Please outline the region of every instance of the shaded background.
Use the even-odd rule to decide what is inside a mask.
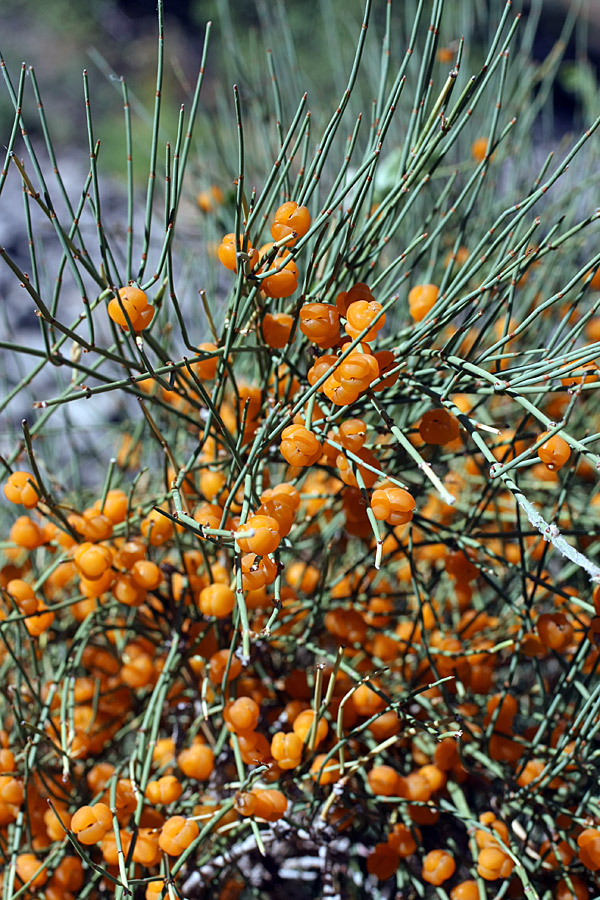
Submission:
[[[119,85],[110,75],[123,75],[129,84],[134,112],[150,121],[156,54],[156,9],[152,0],[25,0],[2,11],[0,49],[14,77],[22,60],[35,66],[50,121],[60,121],[61,128],[52,135],[57,147],[81,142],[85,125],[80,73],[87,67],[93,92],[95,123],[102,132],[103,166],[116,170],[122,169],[123,140]],[[170,100],[180,101],[195,78],[206,22],[213,19],[215,30],[209,53],[208,77],[203,94],[203,104],[215,103],[215,87],[227,73],[227,56],[231,51],[223,37],[228,27],[225,6],[220,0],[165,0],[166,59],[164,116],[166,128],[175,119],[176,107]],[[343,0],[289,0],[284,4],[296,41],[297,65],[310,71],[312,80],[324,88],[331,87],[333,67],[330,58],[334,44],[326,24],[327,11],[339,13]],[[600,62],[600,0],[583,0],[575,34],[570,38],[565,60],[573,60],[585,41],[589,41],[589,58],[596,73]],[[544,60],[560,35],[570,0],[546,0],[534,47],[535,58]],[[230,4],[237,27],[246,34],[249,48],[258,43],[261,18],[277,15],[277,2],[268,5],[264,0],[233,0]],[[559,133],[573,127],[580,101],[565,69],[555,88],[555,112]],[[12,122],[12,111],[5,91],[0,91],[0,135],[4,135]],[[374,4],[373,17],[376,25],[385,13],[385,4]],[[498,15],[504,6],[503,0],[488,0],[487,6]],[[360,16],[363,0],[356,0],[352,8],[352,21]],[[117,128],[103,127],[112,125],[115,117],[120,120]],[[485,0],[478,0],[473,7],[485,7]],[[137,130],[140,141],[144,139],[143,129]],[[528,12],[529,3],[522,3],[523,12]]]

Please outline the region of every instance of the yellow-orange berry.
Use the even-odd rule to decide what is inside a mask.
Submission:
[[[4,493],[7,499],[12,503],[24,506],[28,510],[36,507],[40,498],[37,482],[30,473],[23,471],[16,471],[10,475],[4,487]]]

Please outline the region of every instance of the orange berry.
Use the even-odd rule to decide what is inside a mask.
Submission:
[[[118,489],[108,490],[102,510],[100,500],[96,501],[93,508],[95,512],[101,513],[109,519],[115,525],[121,523],[126,519],[128,506],[128,498],[124,491]]]
[[[367,626],[363,616],[356,610],[338,607],[330,610],[326,613],[324,623],[327,630],[343,643],[363,643],[366,636]]]
[[[140,289],[133,286],[119,288],[118,293],[118,298],[112,298],[108,304],[108,313],[110,318],[117,324],[126,330],[128,329],[127,318],[128,317],[134,330],[137,330],[136,325],[140,319],[141,314],[148,308],[148,302],[147,295]]]
[[[255,731],[260,715],[260,708],[256,702],[250,697],[241,697],[226,706],[223,712],[223,717],[230,731],[239,734],[246,734]]]
[[[423,861],[422,874],[423,879],[429,883],[438,886],[442,884],[454,874],[456,867],[455,859],[446,851],[438,849],[429,852],[425,857]]]
[[[397,870],[400,863],[400,856],[388,842],[376,844],[372,852],[367,858],[367,871],[382,881],[386,880],[392,877]]]
[[[518,710],[518,703],[514,696],[510,694],[506,694],[496,693],[489,700],[486,707],[487,711],[484,720],[484,725],[488,726],[494,717],[496,729],[507,731],[511,729],[514,718]],[[494,714],[499,705],[500,710],[496,717]]]
[[[425,778],[428,782],[432,792],[440,791],[446,786],[446,774],[437,765],[431,764],[426,764],[419,769],[417,773]]]
[[[463,583],[471,581],[478,577],[479,573],[479,569],[475,566],[467,554],[461,550],[456,551],[451,551],[447,552],[445,562],[445,571],[458,582]]]
[[[332,784],[339,780],[341,773],[339,766],[334,759],[329,759],[325,764],[326,754],[317,754],[314,759],[310,769],[311,776],[313,780],[320,785],[325,785]]]
[[[477,163],[481,163],[486,158],[488,150],[488,139],[484,137],[478,137],[471,145],[471,156]]]
[[[78,546],[73,556],[74,563],[79,572],[88,580],[95,580],[101,577],[112,564],[113,560],[113,554],[109,547],[100,544],[96,544],[86,541]]]
[[[300,330],[311,342],[323,349],[329,349],[335,346],[339,341],[339,314],[335,306],[327,303],[307,303],[300,308]]]
[[[368,774],[368,783],[374,793],[384,796],[392,796],[396,795],[398,787],[398,773],[392,767],[385,765],[380,765],[374,767]]]
[[[347,323],[344,327],[346,332],[352,339],[357,338],[365,329],[369,329],[362,339],[365,341],[372,341],[383,327],[386,319],[385,313],[381,315],[375,323],[374,321],[382,309],[382,305],[376,301],[358,300],[353,302],[347,307],[346,314]]]
[[[600,870],[600,830],[591,828],[587,828],[578,835],[577,842],[579,849],[579,858],[586,869],[594,872]]]
[[[322,446],[312,432],[300,425],[290,425],[283,430],[281,437],[281,454],[290,465],[304,467],[312,465],[322,456]]]
[[[131,577],[136,586],[145,590],[151,591],[156,590],[162,581],[163,577],[161,570],[157,564],[145,559],[135,561],[131,569]]]
[[[199,605],[203,614],[207,616],[214,616],[217,618],[225,618],[230,615],[234,608],[236,603],[234,591],[228,585],[220,583],[214,583],[209,585],[200,592],[199,599]]]
[[[237,244],[233,232],[224,236],[218,249],[217,253],[219,261],[230,271],[237,271],[237,253],[243,249],[251,258],[251,263],[252,269],[258,263],[258,254],[252,247],[248,239],[240,234]]]
[[[269,556],[259,557],[256,554],[250,553],[245,555],[241,558],[242,578],[242,586],[244,591],[253,591],[261,589],[267,584],[272,584],[277,576],[278,568],[275,562],[271,560]]]
[[[317,567],[307,563],[295,562],[286,569],[285,575],[287,584],[292,588],[307,595],[312,595],[316,591],[321,579],[321,572]]]
[[[413,287],[409,293],[408,298],[409,308],[410,314],[414,321],[421,322],[434,306],[438,298],[439,292],[439,288],[432,284],[425,284]]]
[[[190,845],[199,834],[199,828],[196,822],[189,820],[182,816],[175,816],[166,820],[162,827],[158,842],[160,849],[170,856],[180,856]]]
[[[388,837],[388,843],[398,854],[401,858],[405,858],[413,854],[417,848],[417,844],[414,836],[410,829],[402,823],[397,823]]]
[[[19,807],[22,803],[24,798],[24,789],[22,781],[10,775],[0,775],[0,803]]]
[[[142,534],[152,546],[160,546],[170,539],[173,533],[173,525],[171,521],[157,510],[153,510],[142,520],[140,528]]]
[[[301,741],[306,742],[311,731],[316,713],[312,710],[308,709],[302,711],[295,719],[292,726],[294,733]],[[325,738],[328,732],[328,726],[327,722],[324,718],[320,718],[316,727],[316,733],[315,746],[318,746]]]
[[[364,484],[365,488],[369,489],[373,486],[379,476],[377,471],[371,470],[378,467],[378,463],[377,459],[369,449],[362,447],[355,456],[372,468],[367,468],[354,460],[350,460],[342,453],[338,454],[335,461],[338,469],[341,480],[347,485],[351,487],[357,488],[358,484],[356,476],[357,469]]]
[[[49,629],[54,621],[55,615],[52,611],[47,611],[47,605],[42,601],[38,599],[36,613],[25,620],[25,625],[30,635],[34,636],[38,636]]]
[[[385,700],[377,693],[372,688],[369,682],[359,685],[352,695],[352,702],[357,713],[362,716],[370,717],[380,712],[385,708],[386,704]]]
[[[299,270],[288,251],[280,251],[271,262],[265,273],[264,264],[260,267],[259,272],[266,276],[261,279],[260,288],[266,296],[275,299],[289,297],[296,289],[299,276]],[[260,261],[271,252],[273,246],[272,242],[262,246],[258,252]],[[271,270],[273,274],[267,275]]]
[[[557,883],[554,896],[558,900],[588,900],[589,896],[589,891],[583,879],[573,875],[571,875],[569,879],[572,889],[564,878]]]
[[[284,313],[266,313],[262,321],[261,332],[266,345],[274,349],[281,349],[287,345],[289,341],[294,323],[294,319],[291,315]]]
[[[271,234],[275,242],[279,241],[295,233],[296,237],[287,241],[285,246],[293,246],[299,238],[303,237],[308,231],[310,227],[311,219],[308,208],[304,206],[299,206],[295,201],[287,201],[278,208],[274,215],[274,221],[271,227]]]
[[[456,885],[450,892],[450,900],[479,900],[480,896],[478,886],[476,880],[466,880]]]
[[[20,613],[27,615],[36,611],[38,606],[38,600],[32,587],[29,583],[21,579],[12,579],[6,586],[6,590],[17,606]]]
[[[191,778],[201,781],[207,780],[214,769],[214,753],[211,747],[205,744],[196,741],[192,746],[181,751],[177,758],[177,764],[184,774]]]
[[[28,509],[36,508],[40,498],[37,482],[30,473],[23,471],[16,471],[10,475],[4,487],[4,493],[6,497],[11,503],[21,505]]]
[[[556,471],[562,468],[568,460],[571,452],[569,446],[566,441],[557,434],[550,437],[539,447],[538,452],[539,457],[543,464],[552,471]],[[543,432],[538,439],[544,438],[549,432]]]
[[[553,650],[559,653],[564,652],[573,639],[573,629],[566,616],[562,613],[546,613],[539,616],[536,625],[536,629],[544,646]]]
[[[366,438],[367,427],[364,421],[357,418],[347,419],[339,426],[339,441],[346,450],[356,453],[362,448]]]
[[[45,543],[45,538],[44,533],[37,523],[27,516],[21,516],[16,519],[11,528],[9,533],[9,537],[12,542],[25,549],[32,550],[40,546]]]
[[[553,845],[548,839],[541,843],[539,852],[545,866],[553,869],[557,869],[569,866],[574,858],[574,853],[567,841],[563,840],[556,844],[556,851]]]
[[[183,788],[179,780],[176,776],[166,775],[157,780],[150,781],[146,787],[145,796],[151,804],[160,805],[165,805],[175,802],[182,794]]]
[[[455,417],[444,408],[436,409],[428,410],[423,416],[419,425],[419,433],[422,439],[427,443],[437,445],[443,445],[456,439],[459,434],[459,422]]]
[[[145,900],[161,900],[161,898],[169,897],[164,879],[150,881],[147,885],[145,893]]]
[[[367,352],[363,353],[357,351],[353,351],[339,364],[336,370],[336,378],[343,387],[360,392],[364,390],[379,376],[379,367],[376,358],[371,354]]]
[[[105,834],[112,828],[113,822],[112,814],[109,807],[104,803],[100,802],[92,806],[84,806],[79,808],[74,814],[71,821],[71,828],[81,843],[88,845],[92,845],[101,841]]]
[[[66,856],[61,859],[52,876],[52,882],[64,891],[74,892],[79,890],[83,887],[85,875],[82,863],[78,857],[72,856]]]
[[[19,854],[16,858],[16,872],[18,877],[22,883],[30,882],[30,888],[35,889],[40,888],[45,884],[48,879],[48,872],[46,868],[42,868],[44,862],[31,853]]]
[[[477,872],[484,880],[495,880],[498,878],[508,878],[512,873],[514,866],[512,859],[503,851],[499,848],[491,847],[485,847],[479,854],[477,862]]]
[[[132,854],[132,860],[146,867],[151,867],[160,863],[161,855],[159,845],[159,837],[154,828],[140,828],[137,833],[135,843]]]
[[[216,685],[221,684],[229,662],[230,652],[226,649],[215,652],[210,658],[209,663],[209,677],[212,684]],[[232,656],[227,675],[227,681],[230,682],[239,676],[242,666],[241,662],[238,657]]]
[[[273,552],[278,548],[281,538],[279,531],[279,526],[276,519],[267,515],[256,515],[250,516],[242,528],[245,530],[254,530],[255,534],[251,537],[247,538],[239,538],[238,542],[240,549],[244,552],[252,552],[262,556]]]
[[[375,489],[371,498],[371,507],[376,519],[385,521],[394,526],[404,524],[412,520],[415,501],[411,494],[402,488],[393,487]]]
[[[192,370],[197,377],[201,380],[211,380],[215,378],[220,357],[217,353],[218,349],[214,343],[210,342],[204,342],[198,345],[197,349],[207,354],[211,353],[216,354],[194,362],[191,365]]]

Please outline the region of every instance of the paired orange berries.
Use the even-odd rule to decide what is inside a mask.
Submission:
[[[20,516],[15,521],[11,527],[9,534],[10,540],[17,545],[28,550],[32,550],[42,545],[47,541],[43,530],[37,523],[27,516]]]
[[[368,351],[368,345],[364,344],[365,352],[361,352],[357,349],[340,362],[321,387],[323,392],[331,402],[339,406],[348,405],[356,401],[360,395],[379,375],[379,367],[376,357]],[[333,366],[337,363],[337,358],[333,356]],[[309,371],[309,384],[311,379]]]
[[[421,322],[431,310],[437,301],[439,293],[439,289],[436,285],[430,284],[414,286],[408,294],[409,311],[412,318],[415,322]]]
[[[200,609],[204,615],[219,618],[224,618],[230,615],[235,606],[235,596],[234,592],[228,585],[217,582],[209,585],[200,592],[199,599],[199,603]]]
[[[294,733],[277,732],[273,737],[271,743],[271,754],[281,769],[286,770],[296,768],[300,763],[303,747],[303,742],[299,736]]]
[[[188,819],[182,816],[175,816],[166,820],[162,827],[158,842],[159,848],[170,856],[180,856],[190,845],[199,833],[199,828],[196,822]]]
[[[150,781],[147,785],[145,795],[149,802],[155,805],[166,805],[175,802],[182,794],[183,788],[179,780],[176,776],[166,775],[157,780]]]
[[[322,446],[314,434],[302,425],[290,425],[283,430],[281,437],[281,454],[288,463],[293,466],[307,467],[316,463],[322,454]]]
[[[223,714],[224,721],[230,731],[239,735],[245,735],[255,731],[260,717],[260,708],[256,702],[250,697],[241,697],[226,705]]]
[[[191,746],[182,750],[177,757],[177,764],[181,770],[187,777],[202,781],[207,780],[210,776],[214,768],[214,754],[213,749],[196,738]]]
[[[508,829],[505,823],[497,819],[493,812],[489,811],[481,814],[479,818],[481,824],[486,825],[492,832],[480,829],[475,832],[475,840],[479,849],[477,864],[477,873],[485,880],[493,880],[510,877],[514,868],[514,862],[507,853],[503,850],[494,834],[497,834],[504,844],[509,840]],[[504,710],[504,704],[500,714],[502,718]],[[508,721],[512,722],[512,714]],[[507,721],[503,725],[508,728]],[[488,713],[490,705],[488,703]]]
[[[110,808],[104,803],[100,802],[92,806],[85,806],[78,809],[71,819],[71,829],[75,834],[80,842],[86,845],[92,845],[101,841],[113,825],[113,818]]]
[[[456,869],[456,864],[451,854],[446,851],[439,849],[428,852],[423,861],[422,874],[423,879],[432,885],[439,886],[452,877]]]
[[[274,221],[271,227],[271,234],[275,242],[289,237],[286,246],[291,246],[308,232],[311,222],[311,218],[308,208],[304,206],[299,206],[295,201],[287,201],[278,208],[274,215]]]
[[[15,603],[20,613],[28,617],[24,621],[25,626],[31,636],[38,636],[51,627],[55,617],[53,612],[48,611],[45,603],[36,596],[31,585],[20,578],[9,581],[6,587],[7,592]]]
[[[36,481],[30,473],[23,471],[16,471],[10,475],[4,487],[4,493],[6,497],[11,503],[24,506],[28,510],[36,507],[40,498],[38,485]]]
[[[371,507],[376,518],[394,526],[405,524],[412,519],[415,506],[415,500],[409,492],[401,488],[395,487],[387,487],[374,490],[371,500]]]
[[[78,571],[88,580],[95,580],[101,578],[104,573],[111,567],[113,559],[113,554],[109,547],[101,544],[94,544],[90,542],[84,542],[78,546],[73,556],[73,561]]]
[[[235,809],[243,816],[254,816],[270,822],[276,821],[284,815],[287,809],[287,799],[281,791],[274,789],[252,789],[251,791],[238,794],[235,801]]]
[[[570,456],[570,448],[566,441],[557,434],[555,434],[545,440],[538,450],[538,454],[541,461],[549,470],[556,471],[562,468],[566,463]],[[544,432],[538,437],[540,439],[546,436],[549,432]]]
[[[278,569],[276,563],[267,556],[261,557],[253,553],[248,553],[241,558],[242,580],[242,586],[244,591],[261,590],[265,585],[272,584],[277,576]]]
[[[277,523],[280,536],[283,537],[289,534],[294,521],[295,515],[300,503],[300,495],[296,488],[286,483],[281,483],[272,489],[268,489],[261,494],[261,505],[258,510],[258,514],[273,518]]]
[[[133,286],[128,286],[118,289],[118,298],[112,298],[108,304],[108,314],[111,319],[125,330],[129,331],[128,318],[135,333],[141,332],[151,324],[154,314],[154,307],[148,304],[147,296],[143,290]]]
[[[384,325],[386,317],[382,310],[382,305],[374,300],[358,300],[351,303],[348,307],[346,313],[346,317],[347,321],[344,327],[346,332],[351,338],[355,339],[366,329],[368,329],[363,338],[364,341],[372,341]]]

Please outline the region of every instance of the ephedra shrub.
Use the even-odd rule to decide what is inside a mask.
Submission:
[[[314,28],[331,58],[331,73],[294,50],[295,26],[280,3],[262,22],[265,47],[246,39],[227,6],[205,41],[198,80],[168,145],[161,136],[163,25],[160,5],[157,91],[145,202],[130,154],[136,125],[123,81],[126,168],[119,222],[104,217],[102,161],[94,119],[93,82],[83,77],[89,142],[77,149],[90,169],[76,196],[65,186],[34,70],[2,71],[13,114],[0,188],[22,187],[28,247],[0,251],[12,285],[3,300],[3,524],[0,624],[0,840],[2,897],[103,898],[434,897],[592,898],[600,892],[600,809],[598,803],[600,576],[597,517],[600,260],[597,238],[597,125],[592,118],[553,151],[553,88],[577,11],[566,19],[562,41],[540,65],[531,60],[540,4],[522,19],[509,3],[491,19],[475,3],[409,2],[351,4],[337,21],[334,4],[321,4]],[[10,312],[39,327],[39,339],[19,339]],[[206,60],[212,39],[222,50],[222,85]],[[590,74],[582,57],[570,71]]]

